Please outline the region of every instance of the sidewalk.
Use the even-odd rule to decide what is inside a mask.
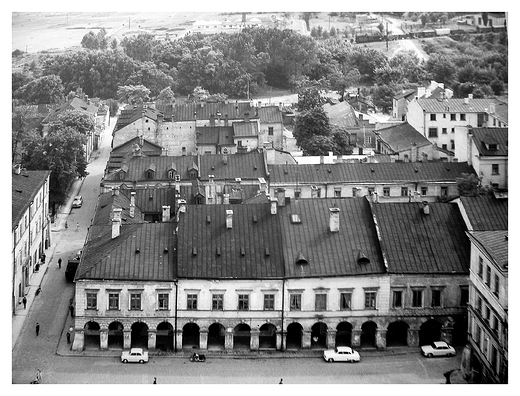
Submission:
[[[77,195],[83,183],[84,179],[74,181],[69,193],[69,197],[65,205],[60,208],[61,212],[56,215],[55,222],[50,224],[51,232],[51,246],[45,251],[46,257],[46,263],[40,266],[40,270],[32,274],[26,295],[27,301],[26,309],[25,310],[22,303],[18,304],[12,317],[12,351],[15,347],[24,324],[25,320],[30,310],[34,300],[39,297],[35,295],[37,289],[41,286],[42,292],[46,292],[42,286],[46,274],[51,266],[57,265],[57,260],[53,259],[56,248],[62,236],[59,232],[63,229],[68,216],[71,210],[73,197]],[[66,263],[62,263],[62,266],[66,266]]]

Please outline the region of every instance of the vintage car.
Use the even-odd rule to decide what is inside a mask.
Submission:
[[[450,345],[445,342],[440,341],[436,341],[429,345],[421,346],[421,353],[428,358],[436,356],[455,356],[456,352],[454,348]]]
[[[324,350],[323,356],[324,360],[328,362],[342,361],[351,362],[360,362],[360,356],[358,352],[353,350],[349,347],[337,347],[334,349]]]
[[[73,201],[72,206],[74,208],[80,208],[82,206],[83,200],[82,196],[75,196]]]
[[[123,351],[121,356],[121,360],[123,363],[136,362],[143,364],[143,363],[148,362],[149,359],[148,352],[143,350],[142,348],[133,348],[129,350],[131,351]]]

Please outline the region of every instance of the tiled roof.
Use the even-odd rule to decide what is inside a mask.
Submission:
[[[78,279],[97,279],[155,281],[173,281],[175,277],[175,247],[174,238],[176,223],[143,223],[141,224],[125,224],[121,225],[119,236],[112,239],[112,226],[91,226],[89,230],[81,261],[76,275]]]
[[[508,230],[508,199],[498,199],[491,195],[480,195],[482,196],[470,197],[460,197],[463,207],[463,209],[468,217],[471,227],[475,231],[485,231]]]
[[[490,256],[501,269],[506,270],[508,269],[508,231],[473,231],[468,233]]]
[[[260,122],[263,124],[268,123],[282,123],[283,121],[283,115],[278,106],[267,106],[263,107],[258,108],[258,114],[260,118]]]
[[[52,171],[46,170],[31,170],[27,171],[23,170],[20,175],[12,174],[12,229],[18,224],[22,217],[30,206],[32,201],[34,201],[36,195],[40,190],[42,186],[50,175]]]
[[[233,122],[233,135],[236,137],[256,137],[259,135],[258,124],[257,122]]]
[[[417,163],[346,163],[303,165],[269,165],[270,182],[275,184],[296,183],[312,183],[316,184],[329,183],[357,183],[361,182],[372,183],[397,182],[414,182],[437,181],[452,182],[463,173],[475,174],[473,168],[466,163],[427,162]]]
[[[180,216],[178,238],[178,278],[201,278],[205,279],[226,278],[240,279],[279,278],[283,277],[283,260],[281,243],[282,235],[277,216],[270,213],[270,205],[256,205],[202,205],[188,206],[186,212]],[[226,228],[226,210],[233,210],[232,229]]]
[[[129,212],[130,202],[130,195],[127,196],[120,191],[119,195],[115,195],[111,192],[102,194],[99,196],[96,210],[92,224],[95,225],[112,225],[113,211],[114,208],[121,208],[122,210],[121,215],[123,224],[130,224],[141,223],[144,221],[143,216],[138,206],[135,207],[134,217],[131,217]]]
[[[378,135],[381,137],[381,140],[388,144],[393,151],[397,152],[409,150],[413,147],[411,143],[415,143],[417,148],[418,147],[428,146],[432,144],[429,140],[409,124],[406,122],[399,125],[390,126],[386,128],[377,130]]]
[[[143,105],[138,106],[129,106],[121,111],[113,131],[113,133],[138,120],[142,118],[143,114]],[[145,107],[144,112],[145,116],[153,121],[157,121],[157,116],[160,112],[157,110],[150,107]]]
[[[117,153],[121,152],[126,153],[132,152],[132,145],[140,143],[140,137],[134,137],[134,138],[113,148],[110,154]],[[163,147],[157,144],[147,140],[143,138],[143,144],[141,148],[143,152],[148,152],[153,151],[158,152],[158,155],[160,155],[162,151]]]
[[[282,226],[285,273],[287,278],[302,277],[356,275],[377,274],[385,272],[383,259],[380,252],[377,236],[368,201],[362,198],[351,198],[347,199],[317,199],[297,200],[286,206],[278,208],[278,215]],[[330,232],[329,227],[330,208],[339,207],[339,232]],[[292,222],[293,215],[299,215],[301,223]],[[369,259],[369,263],[360,263],[359,259],[364,256]],[[308,264],[301,264],[296,262],[303,257]]]
[[[428,113],[486,113],[491,103],[495,103],[493,99],[464,99],[452,98],[440,100],[433,98],[419,98],[417,101],[424,111]]]
[[[472,138],[481,156],[508,156],[508,128],[473,128],[469,131],[473,134]],[[497,145],[497,150],[489,150],[486,146],[486,144],[493,144]]]
[[[257,117],[255,108],[251,106],[251,102],[243,102],[233,103],[204,103],[202,106],[200,103],[178,104],[175,105],[172,113],[173,121],[184,121],[209,120],[211,115],[215,116],[218,120],[218,113],[220,113],[220,118],[225,120],[226,113],[229,120],[244,119],[245,113],[249,113],[249,118]]]
[[[189,180],[188,170],[192,165],[194,161],[197,162],[197,156],[158,156],[156,157],[131,157],[125,163],[128,168],[124,180],[129,181],[139,181],[146,180],[146,172],[152,164],[155,166],[155,176],[154,180],[161,181],[168,181],[167,172],[173,162],[176,166],[176,170],[183,180]],[[120,180],[115,172],[105,176],[105,180]]]
[[[327,103],[323,105],[323,109],[327,114],[329,118],[330,124],[342,127],[357,127],[359,123],[354,110],[350,104],[344,101],[337,104],[332,105]]]
[[[227,145],[233,145],[233,126],[202,126],[196,128],[196,144]]]
[[[143,140],[143,146],[138,145],[140,141],[139,137],[136,137],[112,149],[108,160],[106,169],[109,172],[113,170],[121,168],[121,165],[133,156],[134,149],[139,149],[139,155],[147,157],[154,156],[160,156],[162,153],[162,147],[146,140]]]
[[[470,260],[470,243],[465,233],[466,227],[458,206],[450,203],[429,203],[429,214],[425,215],[422,209],[424,204],[416,202],[404,203],[376,204],[371,206],[379,227],[382,240],[381,247],[388,260],[389,272],[394,273],[468,273]]]

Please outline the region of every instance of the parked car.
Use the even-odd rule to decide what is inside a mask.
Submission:
[[[143,350],[142,348],[133,348],[129,350],[131,351],[123,351],[121,357],[121,361],[124,363],[133,362],[137,362],[141,364],[148,362],[149,359],[148,352]]]
[[[73,201],[72,206],[74,208],[80,208],[82,205],[83,201],[82,196],[75,196]]]
[[[323,356],[324,360],[328,362],[342,361],[351,362],[360,362],[360,356],[358,352],[353,350],[349,347],[337,347],[334,349],[324,350]]]
[[[455,356],[456,352],[454,348],[450,345],[445,342],[441,341],[436,341],[429,345],[421,346],[421,353],[425,356],[429,358],[436,356]]]

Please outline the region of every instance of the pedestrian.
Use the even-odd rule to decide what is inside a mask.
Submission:
[[[69,332],[67,332],[66,335],[67,340],[67,344],[68,344],[72,343],[70,342],[70,338],[71,336]]]
[[[40,326],[38,322],[36,324],[36,336],[39,336]]]
[[[27,299],[25,295],[24,294],[22,301],[24,308],[25,309],[26,309]]]
[[[74,307],[72,303],[69,305],[69,309],[71,317],[74,317]]]
[[[59,269],[61,269],[62,259],[60,258],[59,257],[58,262]]]
[[[77,222],[76,233],[79,229],[79,222]]]
[[[157,384],[157,381],[155,376],[154,379],[153,384]]]
[[[46,258],[46,257],[45,253],[42,253],[41,258],[42,265],[43,264],[45,264]]]
[[[36,379],[39,384],[42,380],[42,371],[39,369],[37,369],[36,375]]]
[[[283,378],[281,379],[280,380],[279,384],[283,384]]]

